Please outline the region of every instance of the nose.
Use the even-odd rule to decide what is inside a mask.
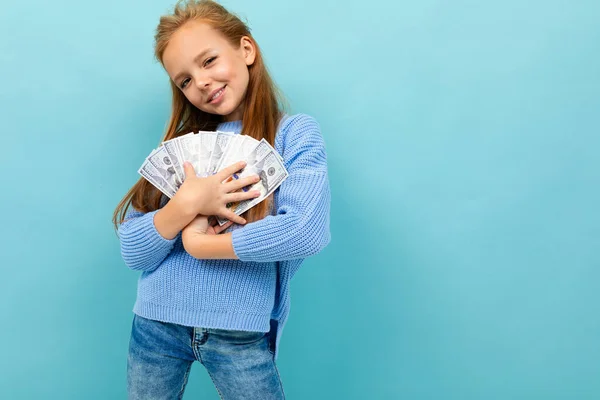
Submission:
[[[199,75],[195,76],[195,80],[197,88],[201,90],[207,90],[210,84],[208,77],[204,74],[197,74]]]

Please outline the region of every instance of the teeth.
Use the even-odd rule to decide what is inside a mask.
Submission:
[[[222,93],[223,89],[220,90],[211,97],[210,101],[214,100],[217,97]]]

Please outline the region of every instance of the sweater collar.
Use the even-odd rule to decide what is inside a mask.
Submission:
[[[216,129],[220,131],[229,132],[234,132],[238,135],[241,131],[242,127],[242,120],[235,120],[237,121],[223,122],[219,123]],[[283,116],[282,121],[281,119],[280,124],[287,118],[290,116],[286,113],[284,113]]]
[[[242,120],[235,120],[237,121],[223,122],[219,123],[217,127],[217,130],[227,132],[231,132],[240,133],[242,128]]]

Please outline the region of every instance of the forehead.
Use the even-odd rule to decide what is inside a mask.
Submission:
[[[208,49],[225,50],[230,46],[224,37],[206,23],[201,21],[189,21],[178,29],[170,38],[163,54],[163,62],[168,70],[175,68],[178,64],[189,62],[197,55],[203,51]]]

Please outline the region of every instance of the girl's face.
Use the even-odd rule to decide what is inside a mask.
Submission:
[[[197,21],[189,21],[173,34],[164,52],[162,61],[167,72],[171,79],[193,105],[202,111],[213,114],[223,115],[225,121],[233,121],[242,119],[244,108],[244,102],[249,80],[248,66],[254,62],[255,56],[255,48],[251,40],[245,35],[241,40],[239,49],[235,49],[221,34],[205,23]]]

